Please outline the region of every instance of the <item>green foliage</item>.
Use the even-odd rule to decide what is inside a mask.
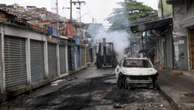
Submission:
[[[153,10],[151,7],[144,5],[141,3],[134,0],[125,0],[125,2],[120,2],[121,8],[118,8],[114,9],[114,10],[110,17],[107,18],[109,19],[107,19],[111,25],[110,30],[124,30],[122,29],[127,30],[129,28],[129,24],[137,22],[141,19],[157,13],[157,11]]]
[[[127,2],[126,5],[126,9],[127,9],[129,13],[129,17],[128,15],[130,21],[135,22],[134,20],[136,20],[136,19],[148,16],[152,14],[154,14],[154,10],[150,7],[146,6],[141,3],[134,1],[129,1],[131,2]]]

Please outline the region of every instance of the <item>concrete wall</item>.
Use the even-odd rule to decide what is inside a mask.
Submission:
[[[173,3],[173,12],[174,28],[174,32],[181,36],[187,36],[187,28],[189,28],[193,26],[194,26],[194,12],[193,14],[194,10],[194,3],[190,4],[189,4],[184,0],[180,1],[178,1]]]
[[[174,1],[172,5],[173,7],[173,35],[174,39],[175,39],[179,42],[179,40],[182,41],[182,39],[186,39],[185,42],[183,42],[176,44],[178,45],[177,50],[178,48],[179,47],[184,48],[187,50],[184,52],[187,56],[184,57],[184,61],[183,59],[180,63],[184,65],[181,67],[187,67],[187,70],[190,70],[191,67],[190,62],[190,52],[189,48],[190,42],[188,42],[189,40],[189,28],[192,28],[194,25],[194,3],[190,4],[191,3],[187,3],[187,0],[177,0],[175,3]],[[174,57],[178,57],[180,53],[174,53],[177,55]],[[181,59],[179,58],[174,58],[177,59]],[[183,69],[181,68],[176,68],[179,69]],[[177,52],[179,51],[174,51]],[[185,44],[182,44],[183,43]],[[183,46],[185,47],[182,47]]]
[[[183,27],[182,23],[184,18],[185,18],[186,12],[186,5],[184,1],[178,1],[180,2],[175,2],[175,4],[173,4],[173,27],[174,25],[173,33],[175,36],[173,37],[178,37],[187,36],[187,30]]]
[[[162,17],[166,18],[172,17],[172,6],[166,3],[167,0],[159,0],[158,7],[158,16],[160,17],[164,16]]]

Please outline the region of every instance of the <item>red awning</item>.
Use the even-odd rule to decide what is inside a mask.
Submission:
[[[70,37],[68,38],[74,39],[75,32],[75,28],[70,24],[67,23],[66,25],[65,36]]]

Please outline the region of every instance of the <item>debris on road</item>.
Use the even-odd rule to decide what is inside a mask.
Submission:
[[[53,82],[52,81],[51,86],[56,86],[61,82],[64,80],[57,80]]]
[[[118,103],[117,103],[112,106],[115,108],[122,108],[122,106]]]
[[[57,88],[56,90],[46,94],[38,95],[27,101],[27,97],[24,97],[15,101],[16,102],[10,102],[3,106],[7,106],[11,109],[6,110],[17,110],[13,108],[18,105],[18,108],[32,110],[36,109],[41,110],[118,110],[155,110],[171,110],[168,103],[158,90],[139,88],[131,90],[124,89],[120,89],[114,84],[109,82],[108,80],[116,80],[115,76],[112,73],[113,69],[105,70],[99,72],[95,67],[91,67],[85,70],[80,73],[74,75],[82,75],[82,78],[85,76],[85,79],[79,79],[74,80],[70,81],[65,80],[61,83],[63,80],[58,80],[52,83],[54,88],[62,84],[65,85],[60,88]],[[100,75],[91,78],[87,78],[87,73]],[[43,91],[49,91],[49,86]]]

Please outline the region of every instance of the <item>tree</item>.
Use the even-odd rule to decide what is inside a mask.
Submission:
[[[126,30],[128,29],[130,24],[136,23],[147,17],[154,15],[157,15],[157,11],[152,9],[151,7],[144,5],[140,2],[138,2],[134,0],[125,0],[125,2],[120,2],[121,8],[118,8],[114,9],[114,10],[110,17],[107,18],[109,19],[107,19],[111,25],[110,28],[110,30]]]

